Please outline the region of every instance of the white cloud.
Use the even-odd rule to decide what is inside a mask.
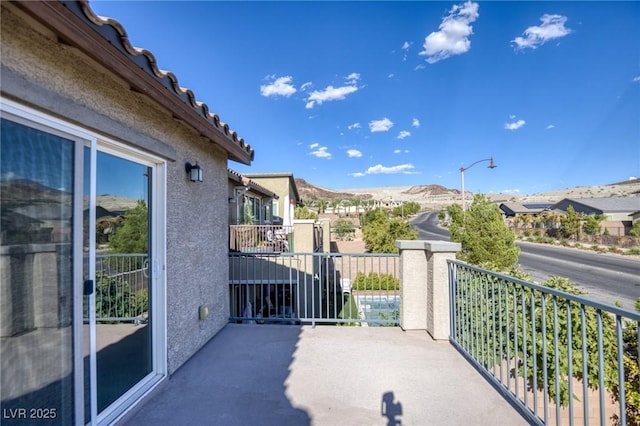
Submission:
[[[315,90],[310,94],[307,100],[306,107],[307,109],[311,109],[317,104],[319,105],[327,101],[344,100],[346,96],[357,91],[358,87],[354,85],[351,85],[339,87],[334,87],[330,85],[322,91]]]
[[[371,132],[385,132],[389,130],[394,124],[392,121],[385,117],[386,118],[384,118],[380,120],[373,120],[369,123],[369,127]]]
[[[353,158],[358,158],[362,157],[362,152],[358,150],[354,149],[348,149],[347,152],[348,157]]]
[[[388,76],[388,78],[393,78],[395,74],[394,73],[390,73]]]
[[[404,50],[408,50],[410,47],[412,43],[411,43],[407,41],[405,41],[402,46],[403,51]]]
[[[524,37],[517,37],[511,42],[516,45],[516,49],[530,48],[534,49],[551,40],[563,37],[571,33],[571,29],[564,27],[567,20],[567,16],[545,14],[540,19],[543,23],[539,26],[532,26],[526,29],[523,33]]]
[[[525,125],[527,121],[520,119],[519,120],[504,124],[504,128],[508,130],[515,130],[519,129]]]
[[[640,82],[640,76],[636,76],[636,77],[631,80],[634,82]]]
[[[409,131],[403,130],[398,134],[397,138],[402,140],[406,138],[412,135],[411,134]]]
[[[310,146],[311,149],[317,148],[317,149],[310,152],[310,155],[312,155],[318,158],[322,158],[331,159],[332,155],[332,154],[328,152],[328,148],[325,146],[318,146],[320,145],[316,143],[311,145]]]
[[[300,86],[300,91],[304,91],[313,85],[312,82],[306,82]]]
[[[415,167],[411,164],[403,164],[389,167],[379,164],[370,167],[364,172],[353,173],[352,176],[357,177],[361,177],[365,175],[384,174],[416,174],[416,172],[411,172]]]
[[[421,64],[417,65],[414,69],[414,71],[421,70],[419,69],[424,69],[427,67],[423,64]]]
[[[261,85],[260,88],[261,95],[266,97],[273,96],[280,96],[289,97],[297,91],[295,87],[291,84],[293,79],[291,76],[285,76],[277,78],[274,76],[269,76],[269,79],[274,80],[270,83],[265,85]]]
[[[349,125],[346,127],[350,130],[354,129],[358,129],[361,128],[361,124],[359,122],[355,122],[355,123]]]
[[[439,31],[430,33],[425,39],[423,46],[424,50],[418,53],[422,56],[427,56],[426,62],[432,64],[455,55],[462,54],[470,50],[471,44],[469,36],[473,34],[473,28],[471,25],[478,17],[479,4],[469,1],[468,2],[458,5],[454,5],[449,12],[448,16],[444,17],[439,27]]]
[[[411,152],[410,151],[405,149],[406,150],[397,149],[393,151],[394,154],[407,153]]]
[[[511,119],[515,119],[516,117],[516,115],[510,115],[509,118]]]
[[[413,117],[411,126],[415,128],[419,128],[421,123],[420,123],[419,119]]]
[[[547,127],[546,125],[546,129],[551,129],[555,128],[555,125],[551,124],[550,123]]]
[[[506,189],[499,192],[502,193],[513,193],[517,194],[521,192],[519,189]]]
[[[356,84],[359,80],[361,75],[359,73],[355,73],[355,72],[350,74],[345,78],[350,85],[356,85]]]

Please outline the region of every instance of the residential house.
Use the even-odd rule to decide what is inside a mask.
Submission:
[[[275,223],[272,211],[274,204],[277,205],[279,198],[277,194],[254,181],[228,168],[229,219],[229,225],[251,224],[262,225]],[[275,222],[279,221],[277,216]]]
[[[297,205],[302,205],[294,177],[292,173],[279,173],[245,173],[244,176],[274,192],[279,198],[273,202],[272,213],[274,217],[278,217],[292,221],[294,208]],[[286,226],[292,223],[285,223]]]
[[[1,2],[1,179],[2,235],[0,246],[1,403],[3,410],[50,410],[60,424],[110,424],[187,361],[228,322],[228,160],[250,165],[255,151],[190,91],[181,87],[176,76],[160,69],[152,53],[135,47],[118,21],[97,17],[86,1]],[[107,193],[124,212],[122,228],[138,226],[135,252],[104,253],[96,245],[96,219]],[[132,206],[124,208],[119,200],[126,200]],[[112,293],[123,295],[118,302]]]
[[[515,217],[517,215],[537,215],[546,211],[548,211],[552,203],[521,203],[509,202],[507,203],[501,203],[499,207],[500,209],[507,218],[511,217]]]
[[[634,212],[640,210],[640,196],[631,196],[629,197],[583,198],[566,198],[554,204],[549,208],[554,211],[566,212],[570,205],[578,213],[585,215],[600,215],[606,218],[601,224],[603,230],[607,230],[610,235],[622,236],[628,234],[632,224],[630,215]]]

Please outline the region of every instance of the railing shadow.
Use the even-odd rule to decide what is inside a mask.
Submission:
[[[402,424],[401,417],[403,413],[402,407],[402,403],[399,401],[396,402],[394,392],[390,391],[384,393],[382,397],[381,408],[381,414],[383,417],[387,417],[387,426],[398,426]]]

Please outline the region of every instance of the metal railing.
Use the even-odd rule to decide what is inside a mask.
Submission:
[[[289,237],[293,231],[293,227],[289,226],[275,225],[230,225],[229,234],[229,250],[236,252],[265,253],[280,252],[289,252]]]
[[[248,253],[229,253],[230,321],[247,322],[321,323],[351,325],[397,325],[399,314],[399,256],[394,254],[291,253],[274,254]]]
[[[95,302],[96,316],[96,322],[105,323],[143,323],[148,321],[149,289],[148,256],[144,254],[97,254],[96,259]],[[85,322],[89,320],[88,308],[85,302],[84,311]]]
[[[637,424],[640,413],[640,378],[638,359],[640,336],[640,314],[597,302],[563,291],[572,289],[561,279],[556,280],[555,288],[540,285],[485,270],[457,261],[449,261],[451,341],[481,372],[535,424],[612,424],[616,425]]]

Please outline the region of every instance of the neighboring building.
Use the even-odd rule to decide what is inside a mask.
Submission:
[[[1,403],[3,410],[50,410],[59,424],[109,424],[187,361],[228,322],[229,159],[248,165],[253,159],[253,150],[202,103],[197,102],[192,91],[181,88],[175,75],[159,70],[152,53],[132,47],[124,29],[116,21],[101,19],[82,1],[1,2],[1,187],[2,231],[0,242]],[[102,254],[96,242],[96,217],[102,215],[100,196],[113,195],[111,211],[124,210],[122,200],[135,201],[125,210],[123,228],[138,221],[140,233],[136,253]],[[112,292],[123,296],[114,300]]]
[[[271,224],[274,222],[272,213],[273,205],[278,203],[279,196],[275,193],[252,180],[228,168],[229,219],[229,225],[252,224],[258,225]]]
[[[290,220],[293,221],[293,207],[302,204],[295,181],[294,177],[292,173],[245,173],[244,176],[274,192],[279,198],[273,202],[272,215],[285,219],[290,215]]]
[[[553,203],[518,203],[510,202],[508,203],[501,203],[499,207],[505,216],[506,217],[513,217],[517,215],[537,215],[543,212],[548,211],[552,204]]]
[[[621,236],[627,234],[632,224],[631,215],[640,209],[640,196],[632,196],[630,197],[582,198],[571,199],[566,198],[552,205],[550,209],[554,211],[566,212],[570,205],[578,213],[585,215],[600,215],[606,217],[605,221],[601,223],[602,228],[607,230],[612,235],[616,235]]]

